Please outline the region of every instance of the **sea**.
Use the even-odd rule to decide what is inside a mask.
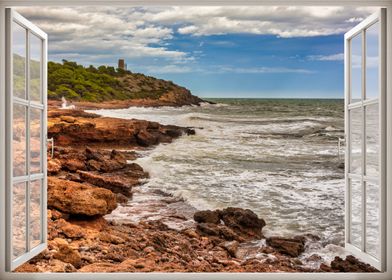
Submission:
[[[339,141],[344,135],[344,99],[207,99],[215,104],[203,103],[199,106],[167,107],[152,108],[134,107],[126,109],[90,111],[104,116],[128,119],[141,119],[167,124],[195,128],[196,134],[179,138],[168,144],[162,144],[152,149],[139,151],[141,156],[136,160],[151,176],[142,187],[149,190],[160,190],[181,198],[197,209],[221,209],[227,207],[249,208],[266,221],[266,227],[262,230],[266,236],[278,235],[287,237],[310,233],[321,237],[319,250],[329,244],[335,248],[331,253],[336,255],[336,248],[344,245],[344,143]]]

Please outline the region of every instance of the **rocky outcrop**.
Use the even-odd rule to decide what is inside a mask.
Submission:
[[[115,194],[106,189],[89,186],[88,185],[61,179],[50,177],[48,179],[48,207],[59,210],[64,213],[75,215],[85,215],[87,216],[104,215],[109,213],[117,207],[116,198]]]
[[[194,214],[194,220],[198,222],[197,229],[200,234],[210,236],[217,236],[226,240],[235,240],[239,241],[259,239],[263,238],[262,229],[265,225],[265,221],[257,217],[255,213],[248,209],[230,207],[222,210],[217,210],[213,211],[209,210],[203,211],[199,211]]]
[[[102,147],[104,146],[130,148],[137,146],[147,147],[161,143],[166,143],[171,142],[173,138],[179,137],[183,134],[191,134],[195,132],[191,129],[174,126],[166,126],[152,122],[140,120],[128,120],[112,118],[100,117],[85,115],[84,111],[72,110],[60,110],[66,114],[71,114],[74,118],[72,122],[68,120],[64,120],[64,116],[58,118],[56,110],[49,115],[48,126],[48,136],[55,139],[55,145],[80,147],[81,145],[98,146]],[[80,111],[80,117],[78,114]]]

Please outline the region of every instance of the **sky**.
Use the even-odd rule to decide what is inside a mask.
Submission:
[[[25,7],[16,10],[49,34],[49,60],[60,62],[64,59],[86,65],[104,65],[117,66],[118,58],[124,58],[130,71],[137,72],[172,81],[191,90],[193,94],[203,97],[258,98],[343,98],[343,63],[344,33],[375,11],[375,8],[319,7],[188,7],[158,7],[145,7]]]

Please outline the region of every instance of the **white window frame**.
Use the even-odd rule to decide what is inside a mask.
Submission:
[[[346,211],[345,224],[345,247],[356,256],[380,270],[385,271],[385,248],[381,245],[379,258],[374,257],[366,252],[367,227],[366,224],[366,197],[367,191],[366,184],[370,182],[377,185],[380,189],[379,196],[380,201],[379,210],[379,240],[382,245],[385,241],[385,218],[386,214],[385,203],[386,199],[385,194],[385,176],[386,156],[383,152],[386,147],[385,143],[386,137],[385,133],[386,129],[386,96],[385,79],[386,53],[384,36],[379,36],[379,46],[378,50],[379,56],[379,94],[376,98],[366,99],[366,54],[367,39],[366,30],[374,24],[379,22],[379,34],[385,33],[385,27],[384,23],[386,15],[386,9],[381,9],[370,16],[346,33],[344,38],[345,60],[345,132],[346,144],[345,171],[345,183],[346,187],[345,198],[345,207]],[[366,157],[366,113],[367,106],[377,104],[379,109],[379,122],[380,140],[379,145],[380,149],[379,158],[379,175],[375,177],[365,175]],[[362,114],[361,141],[362,148],[361,159],[361,174],[350,173],[351,165],[350,159],[351,155],[351,144],[350,110],[361,109]],[[362,59],[361,66],[361,100],[357,101],[352,101],[351,78],[351,53],[351,40],[359,34],[361,37],[361,55]],[[352,180],[360,181],[361,187],[361,246],[359,248],[352,244],[351,239],[352,196],[350,182]]]
[[[5,204],[5,141],[4,137],[6,129],[5,118],[5,18],[5,8],[20,6],[71,6],[108,5],[129,6],[164,5],[169,6],[178,5],[201,6],[206,5],[226,6],[235,5],[242,6],[247,5],[266,6],[375,6],[387,8],[387,90],[386,106],[387,110],[386,120],[392,120],[392,4],[392,0],[333,0],[329,1],[319,0],[230,0],[223,1],[219,0],[144,0],[70,0],[66,1],[52,0],[0,0],[0,279],[4,280],[25,279],[51,280],[58,279],[89,279],[94,280],[107,279],[112,277],[118,279],[155,279],[159,280],[168,279],[198,279],[202,278],[211,279],[307,279],[347,279],[357,280],[366,279],[383,280],[392,279],[392,214],[386,216],[386,271],[381,273],[260,273],[147,273],[118,273],[114,274],[100,273],[12,273],[5,271],[5,250],[6,246],[5,237],[6,229]],[[387,213],[392,213],[392,121],[387,121],[386,135],[387,139],[386,171],[386,199]]]
[[[47,198],[46,194],[47,176],[46,144],[47,111],[47,93],[47,68],[42,66],[40,76],[42,85],[40,89],[40,93],[42,100],[38,102],[29,100],[29,75],[26,75],[26,90],[27,98],[23,99],[16,97],[12,94],[6,98],[6,111],[8,116],[11,116],[6,125],[6,134],[8,137],[5,141],[5,147],[12,147],[13,143],[13,128],[12,124],[13,108],[14,104],[25,106],[27,115],[27,122],[30,122],[30,109],[39,109],[42,113],[41,117],[40,138],[41,148],[40,159],[42,171],[31,175],[30,172],[30,145],[29,124],[26,125],[26,140],[28,144],[26,151],[27,174],[23,176],[13,176],[13,164],[8,166],[6,181],[6,185],[10,187],[6,193],[7,199],[10,203],[7,206],[7,211],[8,217],[6,217],[7,239],[12,239],[12,222],[13,220],[12,189],[15,183],[23,182],[27,184],[26,201],[26,253],[13,260],[8,258],[6,265],[6,270],[11,271],[28,260],[42,252],[47,246],[47,210]],[[41,30],[32,24],[15,11],[7,8],[6,17],[7,24],[17,24],[29,33],[25,41],[27,53],[26,58],[26,73],[30,73],[30,37],[34,36],[42,41],[40,61],[41,65],[47,65],[47,35]],[[41,181],[40,197],[41,201],[40,210],[40,245],[31,249],[30,214],[31,210],[30,203],[30,199],[31,181]],[[12,58],[6,61],[6,79],[11,80],[11,83],[6,83],[7,91],[13,92],[12,76],[13,71]],[[12,56],[12,46],[13,42],[12,37],[12,26],[5,25],[9,32],[6,31],[6,56]],[[12,257],[13,245],[10,243],[6,243],[7,257]],[[7,163],[13,161],[12,148],[5,153]]]

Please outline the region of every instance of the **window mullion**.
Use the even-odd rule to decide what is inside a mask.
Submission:
[[[27,183],[26,200],[26,210],[25,208],[26,216],[26,252],[30,252],[30,243],[31,245],[30,238],[31,234],[30,233],[30,187],[31,189],[30,182],[30,130],[30,106],[28,105],[27,108],[27,113],[26,136],[26,161],[28,179]],[[30,36],[29,31],[27,31],[26,42],[26,48],[27,52],[26,57],[26,98],[30,104],[30,41]]]
[[[366,32],[364,29],[362,32],[362,64],[361,62],[362,68],[362,82],[361,80],[362,88],[361,94],[362,96],[362,118],[361,127],[362,131],[361,148],[362,152],[361,165],[361,178],[362,176],[361,185],[362,198],[361,203],[362,207],[361,208],[361,221],[362,227],[361,236],[362,234],[361,243],[361,250],[365,252],[366,236],[366,184],[364,179],[366,171],[366,113],[364,103],[365,98],[366,100]]]

